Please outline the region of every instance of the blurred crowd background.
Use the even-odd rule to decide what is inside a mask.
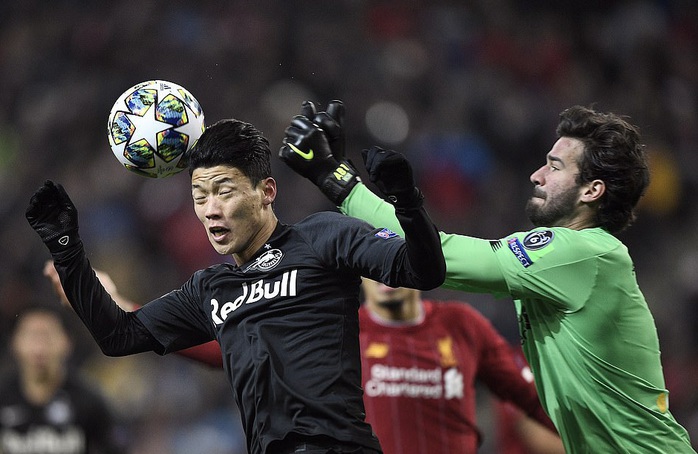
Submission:
[[[2,366],[9,364],[5,335],[18,309],[32,302],[58,303],[40,270],[49,254],[25,221],[24,211],[32,193],[48,178],[63,183],[79,209],[81,234],[94,266],[109,272],[125,296],[144,303],[179,285],[195,270],[226,259],[214,253],[193,213],[186,172],[159,181],[125,171],[110,152],[106,132],[107,117],[114,101],[127,88],[146,79],[165,79],[187,87],[202,104],[208,124],[229,116],[251,122],[267,135],[276,153],[285,128],[307,98],[323,106],[331,99],[342,99],[346,106],[349,157],[360,165],[360,150],[374,144],[403,151],[412,161],[430,213],[442,230],[491,238],[530,228],[522,207],[532,188],[528,176],[541,165],[553,141],[559,112],[576,103],[627,115],[642,131],[651,159],[653,180],[634,227],[621,235],[634,257],[638,277],[657,321],[672,410],[698,444],[698,207],[694,199],[698,185],[698,3],[694,0],[555,0],[306,1],[302,0],[210,1],[6,0],[0,3],[0,332]],[[236,410],[223,374],[172,355],[162,358],[152,353],[117,359],[103,357],[77,321],[73,332],[78,340],[75,363],[101,385],[115,406],[134,453],[244,453]],[[318,190],[275,159],[273,168],[281,190],[275,208],[283,222],[292,223],[317,210],[332,209]],[[469,301],[485,313],[512,342],[518,341],[511,301],[439,290],[431,296]],[[485,397],[480,422],[487,434],[489,421]]]

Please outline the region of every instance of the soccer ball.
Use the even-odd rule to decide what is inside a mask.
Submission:
[[[186,163],[181,159],[185,152],[194,145],[205,129],[203,110],[198,102],[189,91],[177,84],[161,80],[152,80],[137,84],[124,92],[117,100],[111,110],[107,127],[109,143],[113,153],[123,166],[139,175],[156,178],[163,178],[177,173],[186,168]]]

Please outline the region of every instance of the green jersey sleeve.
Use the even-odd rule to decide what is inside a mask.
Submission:
[[[591,229],[583,233],[567,229],[558,228],[554,229],[536,229],[529,232],[520,232],[498,240],[481,239],[463,235],[439,232],[447,267],[447,272],[444,288],[476,293],[489,293],[499,298],[509,296],[518,299],[534,298],[553,304],[558,310],[573,311],[580,309],[589,298],[599,271],[600,259],[606,252],[625,247],[613,237],[599,229]],[[345,214],[362,219],[378,227],[384,227],[402,234],[393,206],[383,200],[362,184],[358,184],[344,201],[340,209]]]
[[[440,232],[441,243],[447,267],[446,278],[443,287],[458,290],[476,293],[491,293],[498,297],[504,297],[510,293],[495,254],[498,242],[459,235]],[[394,207],[369,190],[365,185],[358,183],[339,208],[344,214],[362,219],[376,227],[382,227],[387,228],[401,235],[403,234],[394,212]]]

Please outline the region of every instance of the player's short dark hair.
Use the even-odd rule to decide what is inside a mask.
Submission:
[[[597,224],[613,234],[621,232],[633,223],[636,217],[635,207],[649,184],[649,170],[644,146],[641,142],[639,129],[621,117],[612,113],[603,113],[583,106],[574,106],[567,109],[560,114],[557,130],[558,137],[569,137],[579,139],[584,145],[583,156],[578,164],[580,171],[577,182],[584,183],[598,179],[604,181],[606,188],[597,212]]]
[[[236,168],[248,177],[253,185],[266,178],[271,176],[271,151],[268,141],[259,130],[249,123],[234,119],[223,119],[207,127],[195,145],[185,156],[190,176],[195,169],[224,165]]]

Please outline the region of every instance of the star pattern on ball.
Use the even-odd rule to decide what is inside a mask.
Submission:
[[[180,132],[184,134],[189,138],[196,137],[198,138],[202,132],[202,128],[200,124],[196,121],[192,121],[197,115],[190,107],[185,105],[185,110],[186,108],[189,120],[186,124],[174,128],[175,131]]]
[[[127,113],[125,114],[135,127],[135,131],[130,139],[130,143],[134,143],[144,138],[151,146],[156,151],[158,144],[157,135],[161,132],[172,128],[171,124],[157,120],[155,113],[156,110],[155,105],[151,105],[143,116]]]

